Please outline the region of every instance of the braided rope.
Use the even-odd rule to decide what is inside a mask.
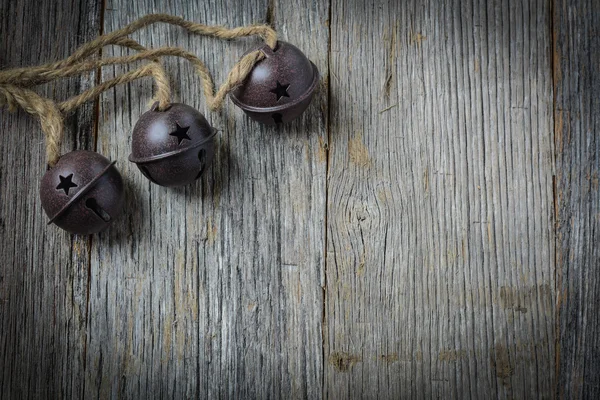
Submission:
[[[30,114],[38,116],[46,139],[46,154],[49,165],[54,165],[58,160],[60,152],[60,147],[63,131],[63,117],[56,103],[51,100],[40,96],[31,90],[12,85],[0,85],[0,105],[7,103],[10,111],[15,111],[17,104]]]
[[[211,26],[187,21],[180,17],[163,14],[152,14],[141,18],[123,28],[101,36],[83,45],[67,58],[63,60],[32,67],[18,68],[0,71],[0,105],[7,104],[12,112],[19,106],[29,113],[39,117],[46,140],[46,152],[49,165],[52,166],[58,161],[63,134],[63,119],[65,115],[88,101],[98,98],[103,92],[121,84],[125,84],[142,77],[153,76],[156,92],[154,98],[159,104],[159,108],[165,108],[170,102],[171,91],[167,75],[159,60],[162,56],[174,56],[183,58],[191,62],[200,77],[207,102],[211,110],[219,110],[222,106],[227,93],[244,81],[256,63],[265,58],[264,53],[259,50],[253,51],[244,56],[229,72],[226,80],[216,92],[211,74],[205,64],[192,53],[177,47],[166,47],[155,49],[148,49],[126,36],[144,27],[157,22],[161,22],[182,27],[191,33],[226,39],[231,39],[253,35],[261,37],[273,50],[277,42],[276,32],[267,25],[254,25],[229,29],[221,26]],[[130,72],[125,73],[85,91],[80,94],[58,104],[37,94],[29,88],[36,85],[98,69],[105,65],[126,64],[145,60],[152,61]],[[97,54],[104,46],[115,45],[126,47],[139,52],[133,55],[100,59],[86,60],[89,56]]]

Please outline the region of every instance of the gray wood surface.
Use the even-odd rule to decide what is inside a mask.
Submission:
[[[92,241],[91,260],[88,345],[85,390],[87,397],[124,394],[135,397],[212,397],[249,398],[318,397],[322,391],[322,335],[325,196],[326,163],[321,154],[326,135],[327,91],[320,89],[304,118],[278,130],[254,124],[229,102],[222,116],[209,112],[191,65],[171,59],[166,62],[177,100],[200,109],[221,132],[218,138],[218,152],[210,172],[191,187],[173,190],[152,185],[127,158],[130,152],[131,131],[140,114],[146,111],[152,95],[152,80],[126,86],[103,98],[100,111],[98,151],[117,160],[126,181],[128,203],[123,218],[111,230]],[[217,1],[209,5],[181,3],[160,5],[119,1],[108,2],[103,21],[108,32],[151,12],[169,13],[210,24],[244,25],[271,20],[283,39],[295,42],[322,71],[327,71],[328,41],[327,6],[296,3],[285,8],[262,1]],[[228,71],[249,47],[260,43],[257,39],[228,42],[192,36],[175,27],[157,25],[132,36],[146,46],[179,45],[198,55],[210,68],[219,84],[224,80]],[[103,71],[102,80],[126,71],[122,68]],[[107,56],[123,54],[120,48],[106,51]]]
[[[219,131],[217,155],[211,168],[196,184],[176,190],[151,185],[128,160],[132,128],[152,97],[152,81],[147,78],[109,92],[68,119],[64,152],[77,148],[94,149],[116,161],[126,183],[126,213],[107,232],[91,237],[73,237],[47,224],[36,192],[46,164],[39,123],[23,112],[0,115],[0,398],[596,398],[599,394],[598,291],[600,191],[598,185],[600,9],[596,0],[465,0],[341,1],[223,0],[162,2],[113,0],[90,2],[7,0],[0,4],[0,69],[59,59],[101,32],[113,31],[147,13],[166,12],[199,22],[231,26],[270,22],[282,38],[298,46],[319,68],[322,80],[311,106],[301,119],[278,129],[259,126],[229,102],[220,115],[209,111],[191,66],[181,59],[164,60],[174,89],[174,99],[198,108]],[[256,39],[225,41],[189,35],[179,28],[156,24],[131,36],[147,47],[177,44],[204,59],[218,83],[246,50],[260,42]],[[42,87],[40,93],[62,99],[135,67],[119,66]],[[127,54],[128,50],[110,47],[102,52],[106,56]]]
[[[47,218],[41,207],[38,190],[40,180],[46,169],[45,148],[39,123],[24,112],[12,114],[3,109],[0,115],[0,375],[0,398],[50,398],[54,397],[77,398],[82,396],[86,354],[86,332],[90,238],[74,237],[58,229],[46,227]],[[0,68],[16,67],[47,62],[68,56],[75,48],[98,35],[100,31],[101,6],[95,2],[78,4],[65,1],[1,1],[0,6]],[[96,111],[94,104],[87,104],[65,121],[66,130],[63,150],[93,149]],[[79,78],[68,79],[44,86],[38,93],[63,99],[93,85],[96,79],[95,72]]]
[[[600,277],[597,270],[600,265],[600,192],[599,188],[600,160],[600,36],[600,3],[596,1],[572,1],[556,0],[553,17],[553,31],[555,38],[553,52],[555,104],[554,109],[555,124],[556,188],[555,200],[557,217],[556,256],[557,309],[559,324],[557,328],[557,367],[560,371],[558,385],[560,398],[600,398],[600,346],[599,331]]]
[[[405,395],[441,398],[514,398],[551,397],[554,378],[554,258],[552,170],[552,112],[550,9],[548,2],[436,1],[391,2],[376,5],[334,0],[332,7],[331,68],[331,109],[336,111],[331,123],[328,205],[327,284],[326,393],[334,398],[377,393],[382,399]]]

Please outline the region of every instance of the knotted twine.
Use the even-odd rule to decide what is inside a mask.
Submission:
[[[161,57],[168,56],[182,57],[190,62],[201,79],[204,92],[209,108],[214,111],[221,109],[227,93],[243,82],[256,63],[265,58],[264,52],[258,50],[252,51],[243,57],[229,72],[226,80],[215,93],[211,74],[203,62],[193,54],[178,47],[163,47],[155,49],[148,49],[127,36],[140,29],[156,22],[161,22],[182,27],[190,33],[227,39],[256,35],[262,38],[270,48],[275,49],[277,38],[276,32],[267,25],[254,25],[229,29],[221,26],[213,26],[187,21],[180,17],[164,14],[151,14],[137,20],[121,29],[101,36],[83,45],[68,57],[63,60],[38,66],[0,70],[0,106],[7,104],[10,111],[15,111],[18,105],[27,112],[38,117],[46,139],[46,153],[49,166],[54,166],[60,157],[60,147],[63,135],[63,120],[66,115],[84,103],[97,98],[102,93],[118,85],[128,83],[142,77],[153,77],[156,89],[154,99],[158,104],[159,109],[164,109],[170,102],[171,92],[168,78],[161,62]],[[109,65],[134,63],[143,60],[151,61],[136,69],[99,84],[65,101],[59,103],[39,95],[29,88],[58,79],[76,75]],[[126,47],[139,52],[133,55],[108,58],[87,58],[98,54],[99,50],[108,45],[114,45]]]

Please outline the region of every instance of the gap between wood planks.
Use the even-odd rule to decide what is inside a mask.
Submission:
[[[83,363],[83,374],[84,378],[87,370],[87,356],[88,334],[89,304],[90,306],[91,276],[91,260],[93,235],[90,235],[87,244],[87,273],[86,296],[85,335],[86,339],[84,344]],[[100,96],[94,102],[94,109],[92,135],[92,143],[93,151],[97,152],[97,148],[100,114]],[[99,25],[98,34],[103,36],[104,30],[104,24],[105,12],[107,5],[106,0],[102,0],[100,7],[99,18]],[[100,65],[96,70],[95,84],[99,85],[102,80],[101,69]],[[84,379],[82,387],[82,392],[85,393],[85,388],[86,380]],[[98,54],[101,59],[102,56],[102,48],[100,48]]]
[[[325,329],[327,322],[327,273],[328,251],[328,215],[329,193],[329,181],[330,153],[329,148],[331,141],[331,82],[330,78],[331,74],[331,54],[332,32],[331,28],[332,8],[332,0],[329,0],[327,23],[328,31],[327,60],[327,120],[326,124],[327,136],[327,141],[325,151],[325,195],[324,218],[324,231],[323,264],[322,309],[321,334],[322,334],[322,347],[321,351],[322,357],[322,374],[321,378],[322,390],[322,398],[326,398],[326,366],[325,342],[327,339]]]

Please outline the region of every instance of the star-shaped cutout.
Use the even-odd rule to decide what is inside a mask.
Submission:
[[[187,127],[182,127],[177,123],[176,122],[177,128],[174,132],[173,132],[168,135],[173,136],[174,136],[178,138],[178,144],[182,144],[181,143],[184,139],[188,140],[192,139],[188,136],[187,131],[189,130],[189,126]]]
[[[291,84],[287,84],[283,85],[278,81],[275,83],[277,84],[276,88],[270,90],[270,92],[275,94],[277,97],[277,101],[282,97],[290,97],[287,91],[290,85]]]
[[[77,187],[78,185],[72,182],[73,174],[71,174],[66,177],[64,177],[61,175],[59,175],[60,182],[58,186],[57,185],[56,190],[64,190],[65,194],[68,195],[69,191],[69,189],[73,187]]]

